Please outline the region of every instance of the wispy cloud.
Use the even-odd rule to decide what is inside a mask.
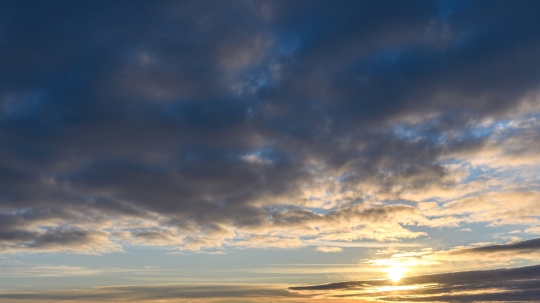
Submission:
[[[258,302],[269,299],[295,302],[294,297],[306,299],[306,297],[290,293],[284,285],[254,285],[232,284],[169,284],[167,285],[140,285],[118,286],[102,287],[74,290],[31,292],[0,292],[0,297],[5,302],[35,301],[44,302],[67,301],[71,302],[104,301],[119,301],[153,302],[157,301],[166,302],[229,302],[233,301],[238,302]]]
[[[338,253],[343,251],[343,249],[339,247],[332,247],[324,246],[320,246],[315,249],[318,251],[328,253]]]

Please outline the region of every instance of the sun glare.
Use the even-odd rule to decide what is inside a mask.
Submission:
[[[403,273],[399,271],[391,271],[390,273],[389,271],[388,278],[390,279],[394,282],[398,282],[403,276]]]
[[[387,277],[395,283],[397,282],[404,276],[405,270],[404,268],[396,265],[388,269],[388,273]]]

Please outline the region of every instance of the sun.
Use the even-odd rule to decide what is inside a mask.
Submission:
[[[390,271],[388,274],[388,278],[394,282],[398,282],[403,276],[403,272],[399,271]]]
[[[405,270],[403,267],[396,265],[392,266],[394,267],[388,268],[388,273],[387,277],[395,283],[396,283],[404,276]]]

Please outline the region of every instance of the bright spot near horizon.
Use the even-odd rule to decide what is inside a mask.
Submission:
[[[406,270],[402,267],[398,265],[394,265],[393,267],[389,268],[388,269],[388,273],[387,277],[395,283],[397,282],[403,277]]]

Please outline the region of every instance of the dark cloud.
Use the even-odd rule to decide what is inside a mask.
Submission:
[[[450,190],[460,183],[459,177],[441,161],[461,155],[472,155],[492,145],[495,129],[481,129],[488,119],[505,119],[512,114],[539,111],[534,96],[539,84],[538,2],[526,1],[515,4],[498,1],[418,1],[413,4],[391,1],[344,1],[336,4],[317,1],[228,2],[186,1],[130,1],[79,3],[68,1],[0,1],[0,8],[0,71],[0,211],[5,220],[0,226],[2,246],[36,248],[50,245],[67,250],[93,235],[138,239],[165,239],[177,247],[187,243],[220,246],[239,229],[246,233],[245,239],[259,239],[264,233],[289,226],[313,232],[320,222],[331,222],[345,210],[363,218],[386,207],[358,214],[353,210],[368,197],[380,200],[410,198],[422,190]],[[20,213],[38,213],[48,208],[48,219],[23,219]],[[328,234],[367,225],[351,219],[351,226],[340,226]],[[393,240],[419,233],[405,232],[388,235]],[[118,235],[106,230],[115,224],[123,225]],[[536,137],[537,129],[529,129],[524,140]],[[324,207],[329,215],[321,216],[312,209]],[[522,155],[532,148],[507,152]],[[393,230],[408,222],[395,220]],[[404,215],[413,212],[408,208],[399,209]]]
[[[521,241],[515,242],[507,244],[502,244],[487,246],[478,247],[472,248],[458,249],[450,254],[475,254],[484,255],[502,253],[510,253],[518,255],[519,254],[534,253],[540,251],[540,238],[536,239]]]
[[[109,238],[109,232],[83,230],[69,227],[64,228],[51,228],[38,231],[16,230],[11,230],[3,232],[0,236],[2,243],[1,247],[4,252],[48,252],[63,251],[88,254],[97,254],[108,253],[121,250],[120,246],[112,242]]]
[[[399,286],[417,286],[400,290],[398,288],[392,289],[395,284],[388,280],[374,280],[343,282],[320,285],[292,287],[288,289],[300,292],[305,295],[309,295],[310,293],[332,297],[371,298],[376,297],[379,301],[430,302],[498,302],[517,301],[536,302],[540,291],[538,285],[540,278],[540,265],[526,267],[491,270],[458,272],[402,278],[399,282]],[[347,291],[346,295],[339,291]]]

